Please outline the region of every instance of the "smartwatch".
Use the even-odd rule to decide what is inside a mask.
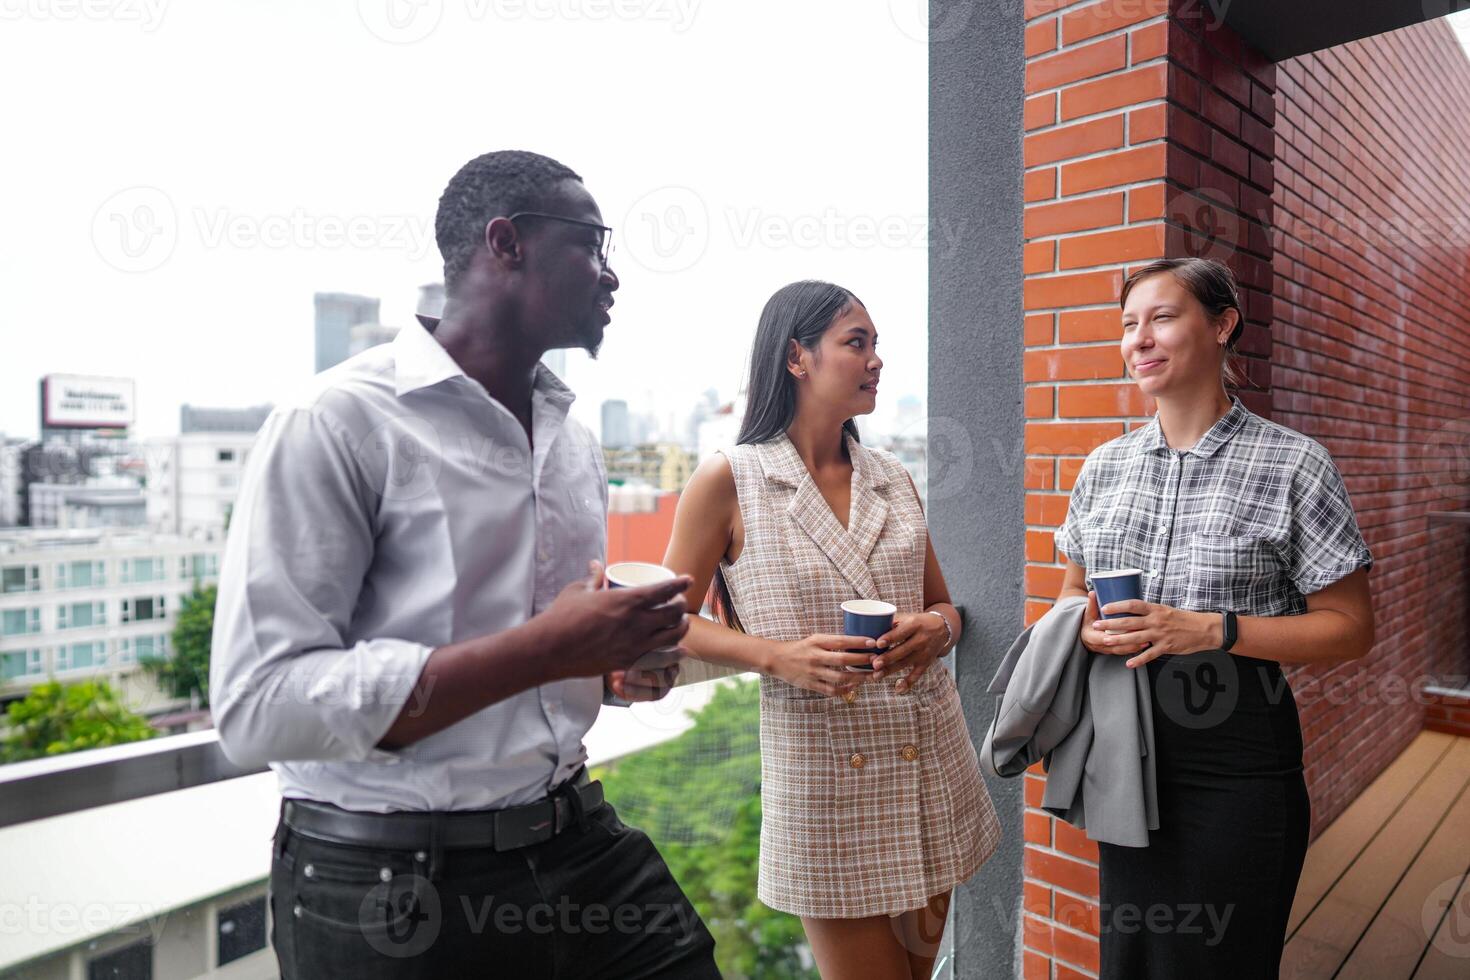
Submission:
[[[1222,634],[1223,640],[1219,649],[1223,651],[1229,651],[1237,641],[1238,635],[1237,613],[1225,610],[1222,614]]]

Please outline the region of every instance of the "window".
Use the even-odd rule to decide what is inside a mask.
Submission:
[[[235,489],[237,486],[237,477],[233,474],[220,474],[218,478],[218,487],[221,489]]]
[[[166,614],[164,596],[155,596],[123,599],[121,606],[121,622],[125,623],[150,621],[164,619]]]
[[[119,642],[119,663],[141,662],[147,659],[165,659],[168,655],[168,640],[166,634],[154,634],[123,638]]]
[[[9,636],[22,635],[40,632],[40,612],[39,608],[5,610],[0,617],[0,635]]]
[[[94,642],[69,644],[57,648],[57,671],[83,669],[106,665],[107,660],[105,642]]]
[[[217,458],[218,462],[233,462],[235,457],[234,450],[218,450]]]
[[[105,562],[76,561],[56,564],[56,589],[80,589],[106,586]]]
[[[31,565],[18,565],[16,566],[7,566],[0,570],[0,591],[6,594],[25,592],[38,591],[40,587],[39,578],[39,566]]]
[[[218,967],[224,965],[258,950],[264,949],[266,945],[266,921],[265,896],[260,896],[243,902],[220,909],[217,914],[218,948]]]
[[[88,962],[88,980],[153,980],[153,952],[151,940],[144,940],[100,956],[95,957]]]
[[[57,606],[57,630],[89,628],[106,624],[106,605],[102,602],[84,602]]]
[[[22,677],[39,675],[43,673],[42,654],[40,650],[28,650],[0,653],[0,680],[9,680]]]
[[[121,581],[125,583],[143,583],[163,580],[165,576],[164,561],[162,557],[156,558],[144,558],[126,559],[122,561],[122,570]]]
[[[217,578],[218,574],[218,554],[196,554],[191,556],[181,556],[179,564],[179,579],[186,581],[196,581]]]

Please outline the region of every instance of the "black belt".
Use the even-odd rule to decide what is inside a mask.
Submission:
[[[286,799],[283,804],[282,821],[300,835],[332,843],[404,850],[426,850],[435,845],[440,848],[488,848],[505,851],[547,841],[574,824],[586,825],[586,814],[600,808],[604,801],[602,783],[589,780],[585,769],[543,799],[530,804],[498,810],[458,811],[401,811],[377,813],[346,810],[330,804],[301,799]]]

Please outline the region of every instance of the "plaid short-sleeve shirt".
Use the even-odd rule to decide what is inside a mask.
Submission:
[[[1054,535],[1057,549],[1090,573],[1136,567],[1143,570],[1143,599],[1191,611],[1230,611],[1257,617],[1305,613],[1305,596],[1373,564],[1340,475],[1328,452],[1311,438],[1257,416],[1234,398],[1232,408],[1189,450],[1174,450],[1166,443],[1158,420],[1096,448],[1085,461],[1071,495],[1067,519]]]

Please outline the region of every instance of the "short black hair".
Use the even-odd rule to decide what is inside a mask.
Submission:
[[[470,160],[453,176],[440,197],[435,224],[436,242],[443,258],[446,289],[451,291],[468,267],[475,250],[483,244],[485,226],[494,218],[528,210],[544,210],[548,200],[558,183],[567,180],[582,181],[578,174],[556,160],[529,151],[507,150],[487,153]]]

